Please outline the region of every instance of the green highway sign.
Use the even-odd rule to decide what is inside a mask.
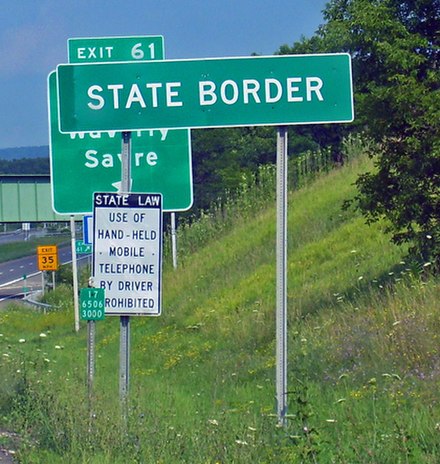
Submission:
[[[68,39],[68,62],[73,63],[108,62],[147,60],[159,60],[164,59],[164,45],[162,36],[134,36],[132,37],[108,37],[86,38],[74,38]]]
[[[53,207],[59,214],[88,213],[93,212],[93,192],[98,191],[116,191],[120,188],[121,172],[121,134],[114,131],[100,132],[80,132],[67,135],[60,132],[58,128],[57,91],[56,75],[52,72],[48,78],[50,149]],[[188,129],[172,131],[159,129],[132,133],[132,191],[163,193],[163,211],[184,211],[192,207],[193,197],[190,134]],[[101,62],[164,59],[163,36],[143,36],[134,37],[76,38],[68,40],[69,61],[74,63],[87,62]]]
[[[349,122],[353,120],[353,98],[351,72],[351,60],[349,54],[322,54],[318,55],[305,55],[160,61],[94,64],[62,64],[57,67],[59,117],[60,131],[64,133],[83,131],[131,131],[140,129],[213,127],[267,125],[310,124]]]
[[[102,288],[81,288],[80,291],[80,316],[81,320],[103,320],[105,317],[105,290]]]
[[[83,240],[77,240],[75,244],[75,249],[77,254],[88,254],[92,253],[92,245],[90,244],[85,244]]]
[[[49,75],[48,90],[49,96],[50,150],[53,209],[60,214],[70,214],[91,213],[93,209],[93,192],[98,191],[119,191],[121,176],[121,134],[114,131],[65,134],[59,133],[58,126],[56,92],[56,77],[54,72]],[[138,131],[132,132],[132,149],[131,166],[132,192],[143,192],[147,191],[162,193],[163,197],[164,211],[183,211],[191,208],[193,197],[190,134],[189,130],[158,130]]]

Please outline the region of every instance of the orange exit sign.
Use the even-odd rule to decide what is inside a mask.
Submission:
[[[38,246],[37,249],[38,267],[40,271],[54,271],[58,269],[58,250],[56,245],[44,245],[42,246]]]

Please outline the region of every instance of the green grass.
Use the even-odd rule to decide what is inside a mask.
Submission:
[[[128,420],[123,422],[118,395],[119,320],[113,317],[97,324],[95,392],[89,404],[86,383],[86,332],[84,324],[79,334],[74,334],[71,290],[63,285],[51,295],[52,301],[63,300],[62,309],[45,315],[19,305],[0,314],[0,425],[19,431],[23,440],[19,455],[22,463],[189,463],[193,464],[236,463],[437,463],[440,459],[440,410],[437,395],[440,380],[438,279],[405,258],[406,251],[393,246],[378,225],[368,227],[355,212],[341,210],[342,201],[354,194],[353,183],[358,173],[372,168],[370,160],[362,157],[289,195],[288,288],[289,324],[289,418],[287,428],[278,428],[275,413],[275,214],[273,205],[262,202],[243,217],[236,215],[216,234],[206,218],[187,234],[201,234],[196,246],[184,254],[177,270],[173,270],[168,255],[163,277],[163,315],[158,318],[131,318],[131,377]],[[213,237],[203,239],[204,226]]]
[[[60,245],[69,243],[70,237],[65,235],[58,236],[51,236],[36,238],[31,238],[30,240],[17,242],[5,243],[0,245],[0,262],[3,262],[23,257],[37,252],[37,246],[42,245]]]

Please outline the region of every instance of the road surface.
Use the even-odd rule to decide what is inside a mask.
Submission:
[[[22,295],[23,293],[35,291],[41,289],[42,283],[42,278],[41,273],[38,269],[36,253],[26,257],[0,263],[0,302]],[[60,264],[65,264],[71,262],[72,258],[71,253],[71,245],[70,244],[58,248],[58,256]],[[80,255],[82,262],[87,255]]]

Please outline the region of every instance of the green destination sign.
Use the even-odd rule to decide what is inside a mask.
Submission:
[[[70,63],[108,62],[112,62],[132,60],[160,60],[164,59],[164,41],[162,36],[133,36],[131,37],[114,37],[74,38],[68,39],[68,58]]]
[[[115,131],[103,132],[82,132],[63,134],[58,131],[56,92],[56,76],[54,72],[49,75],[49,90],[50,156],[52,177],[53,209],[60,214],[72,214],[91,213],[93,209],[93,193],[97,191],[117,192],[121,185],[121,134]],[[133,192],[153,192],[162,193],[163,197],[164,211],[184,211],[192,207],[193,197],[190,132],[186,130],[176,130],[159,129],[132,132],[131,187]]]
[[[64,213],[90,213],[93,209],[93,193],[98,190],[103,191],[117,191],[120,186],[121,172],[121,134],[114,131],[108,132],[81,132],[67,135],[60,133],[58,127],[56,77],[55,72],[49,76],[50,154],[51,159],[53,199],[54,210]],[[133,154],[132,161],[132,190],[137,191],[150,191],[162,193],[165,211],[182,211],[190,208],[192,204],[192,183],[190,134],[188,130],[180,130],[171,132],[167,130],[150,130],[145,132],[134,131],[132,139]],[[102,62],[164,59],[163,36],[141,36],[135,37],[74,38],[68,40],[69,63],[94,62]],[[78,179],[81,179],[81,188],[78,188]]]
[[[75,247],[77,255],[78,254],[88,254],[92,253],[92,245],[84,243],[84,241],[82,240],[76,240]]]
[[[121,184],[121,134],[115,131],[103,132],[81,132],[65,134],[59,132],[58,127],[56,92],[56,75],[54,71],[48,78],[50,137],[50,149],[53,207],[56,212],[62,214],[89,213],[93,212],[93,192],[98,191],[118,191]],[[191,208],[193,197],[190,134],[189,130],[176,130],[159,129],[132,132],[131,183],[132,192],[153,192],[162,193],[163,197],[164,211],[182,211]]]
[[[66,64],[57,66],[58,86],[58,97],[61,132],[96,131],[131,131],[140,129],[216,127],[262,125],[335,123],[353,121],[351,62],[349,54],[324,54],[320,55],[309,55],[181,60],[95,64]]]

